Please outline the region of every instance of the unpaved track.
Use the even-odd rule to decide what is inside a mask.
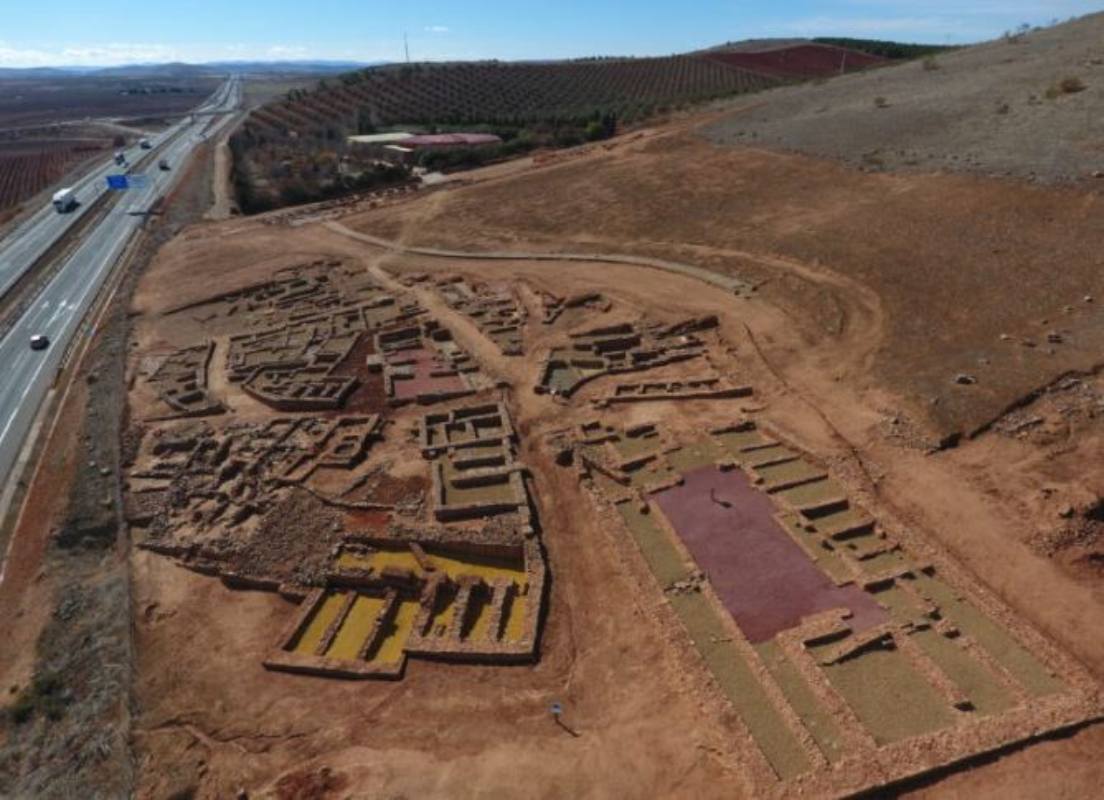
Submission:
[[[493,251],[489,252],[462,251],[409,246],[355,231],[338,222],[330,221],[322,224],[338,233],[400,254],[440,258],[494,261],[539,261],[605,263],[624,264],[662,270],[692,277],[733,293],[746,292],[750,287],[742,281],[722,275],[700,267],[667,260],[616,254],[605,254],[514,252]]]
[[[825,359],[821,365],[837,376],[845,368],[854,374],[865,374],[870,368],[883,338],[885,315],[878,295],[868,287],[822,265],[812,267],[787,258],[729,249],[698,247],[691,249],[706,255],[753,262],[766,269],[798,279],[833,297],[839,308],[841,318],[830,363]],[[610,253],[595,254],[531,252],[469,251],[411,246],[353,230],[337,221],[327,221],[322,224],[330,231],[389,251],[396,254],[467,261],[505,261],[602,263],[635,266],[664,271],[699,280],[730,293],[746,296],[750,288],[745,282],[705,268],[669,260]],[[759,356],[786,387],[802,396],[816,414],[816,406],[805,394],[789,383],[760,350]],[[836,431],[837,435],[862,465],[853,443]],[[754,344],[754,336],[748,328],[749,336]]]

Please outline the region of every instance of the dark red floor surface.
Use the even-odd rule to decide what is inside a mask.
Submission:
[[[420,349],[403,351],[396,357],[388,358],[388,363],[413,361],[413,378],[394,380],[395,395],[400,399],[410,399],[422,394],[461,391],[466,387],[459,375],[433,376],[433,372],[447,367],[433,351],[427,348]]]
[[[654,498],[749,641],[755,643],[770,640],[779,632],[797,626],[805,616],[836,608],[847,608],[853,615],[847,622],[858,632],[888,621],[888,613],[868,594],[856,586],[837,587],[775,521],[776,508],[768,495],[754,487],[743,472],[737,469],[722,472],[712,465],[687,474],[683,485],[658,493]]]

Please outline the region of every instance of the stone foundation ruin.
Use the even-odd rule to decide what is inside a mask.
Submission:
[[[486,337],[496,344],[504,355],[519,356],[524,353],[522,334],[527,315],[524,307],[509,288],[472,285],[462,278],[452,277],[437,283],[437,291],[448,306],[469,317]]]
[[[636,372],[701,357],[707,350],[704,342],[695,334],[717,327],[717,318],[711,317],[667,325],[646,322],[617,324],[587,328],[570,334],[568,345],[553,348],[542,364],[536,391],[568,399],[585,383],[603,375]]]
[[[375,500],[372,487],[386,483],[389,461],[373,461],[372,446],[386,439],[382,416],[278,416],[263,422],[165,422],[146,431],[127,478],[126,514],[143,546],[236,588],[275,591],[302,604],[264,665],[270,669],[335,677],[399,678],[409,657],[485,663],[517,663],[535,660],[545,591],[545,562],[527,489],[525,468],[516,459],[516,434],[504,405],[478,404],[424,417],[416,444],[426,465],[429,503],[386,503]],[[381,373],[391,406],[452,400],[491,387],[474,362],[445,329],[414,304],[403,305],[362,283],[367,299],[350,304],[348,285],[310,271],[190,307],[214,313],[205,323],[228,328],[227,379],[270,408],[296,412],[340,409],[357,381],[332,372],[368,334],[374,351],[364,362],[365,373]],[[383,514],[389,525],[365,530],[339,524],[334,516],[319,517],[319,547],[334,537],[330,526],[339,526],[341,543],[331,552],[314,550],[322,572],[298,572],[294,565],[267,575],[235,554],[265,547],[264,535],[281,521],[277,512],[298,490],[325,509]],[[155,376],[160,383],[190,390],[216,350],[210,342],[161,364]],[[259,315],[269,323],[247,333],[233,332]]]
[[[203,344],[178,350],[165,357],[147,380],[167,408],[167,413],[155,415],[151,420],[158,420],[182,417],[197,417],[223,413],[226,407],[208,394],[208,369],[214,350],[214,343],[209,341]]]
[[[377,334],[375,338],[376,355],[371,364],[373,369],[382,369],[386,396],[393,407],[409,403],[429,404],[465,397],[490,386],[490,382],[483,377],[475,360],[455,342],[450,331],[432,319],[417,324],[392,328]]]
[[[395,525],[378,534],[349,534],[335,555],[322,587],[313,590],[264,665],[270,669],[349,678],[400,678],[407,656],[445,660],[503,663],[531,661],[536,654],[546,568],[524,482],[524,468],[515,461],[516,435],[505,407],[493,403],[425,415],[418,439],[423,457],[433,465],[434,519],[444,523],[482,521],[483,528],[411,528]]]
[[[269,498],[283,487],[299,486],[325,497],[325,492],[312,486],[312,479],[319,470],[347,472],[351,485],[372,444],[380,436],[381,422],[379,416],[321,419],[308,417],[276,418],[262,425],[234,424],[220,430],[203,423],[183,423],[155,429],[146,436],[130,474],[125,513],[133,526],[148,529],[151,542],[183,550],[199,544],[208,532],[229,525],[245,530],[264,510]],[[327,499],[340,504],[339,495]]]
[[[553,294],[546,291],[536,291],[543,312],[542,325],[552,325],[567,311],[574,309],[584,309],[601,313],[607,313],[612,307],[612,302],[599,292],[586,292],[565,297]]]
[[[359,384],[355,374],[336,373],[346,363],[363,337],[388,327],[407,323],[425,313],[416,303],[398,301],[368,277],[342,268],[341,262],[325,261],[280,271],[273,281],[172,310],[174,314],[188,312],[206,327],[229,332],[225,366],[227,380],[249,396],[280,412],[314,412],[340,410]]]
[[[749,385],[736,384],[718,374],[670,381],[647,381],[631,383],[618,383],[609,394],[597,401],[599,406],[658,401],[685,400],[711,400],[747,397],[754,393]]]
[[[594,419],[574,435],[575,467],[602,506],[620,520],[647,569],[666,594],[669,608],[707,663],[716,691],[732,705],[756,746],[751,760],[760,759],[758,791],[775,794],[844,794],[930,770],[1049,730],[1060,729],[1100,713],[1100,699],[1090,675],[988,595],[974,591],[943,559],[918,558],[908,531],[891,532],[849,497],[842,484],[812,458],[748,420],[712,431],[702,438],[681,443],[653,423],[621,430]]]
[[[622,555],[617,564],[663,601],[648,604],[670,635],[679,667],[738,730],[733,744],[758,796],[841,795],[864,791],[1100,716],[1102,705],[1091,677],[911,531],[902,529],[840,475],[761,422],[744,418],[720,428],[700,424],[698,409],[722,409],[726,419],[753,412],[732,401],[752,392],[730,365],[713,360],[723,344],[712,316],[668,324],[632,317],[601,294],[561,297],[536,290],[550,339],[563,335],[541,365],[536,392],[554,396],[568,422],[544,434],[562,467],[573,468],[594,503],[590,509]],[[263,663],[270,670],[339,678],[401,678],[410,658],[508,665],[536,660],[549,581],[519,433],[548,420],[512,422],[503,394],[488,402],[490,382],[469,353],[401,289],[392,292],[338,262],[320,261],[278,273],[272,281],[180,309],[203,326],[199,343],[158,364],[146,383],[177,416],[214,401],[207,384],[237,387],[262,403],[207,419],[151,423],[128,475],[126,510],[141,545],[234,587],[276,592],[299,603]],[[401,282],[429,285],[504,353],[524,353],[525,308],[512,289],[407,274]],[[599,376],[643,373],[607,383],[583,411],[578,390]],[[369,379],[382,401],[362,415],[350,401]]]
[[[431,543],[379,541],[342,546],[324,588],[315,589],[304,601],[299,614],[290,622],[278,647],[263,663],[269,669],[345,678],[401,678],[407,657],[490,663],[520,663],[534,660],[546,570],[537,540],[526,539],[515,545],[473,550],[467,542]]]
[[[531,509],[525,483],[525,470],[514,458],[515,432],[505,407],[499,403],[460,409],[447,413],[426,415],[420,434],[420,443],[423,456],[432,463],[434,517],[440,521],[457,521],[509,514],[518,520],[522,532],[532,532]]]

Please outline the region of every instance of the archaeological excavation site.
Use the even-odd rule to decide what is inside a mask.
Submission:
[[[764,343],[786,338],[788,324],[740,281],[703,284],[699,277],[650,263],[593,265],[516,257],[511,261],[398,251],[343,225],[303,226],[300,221],[276,223],[287,245],[239,250],[233,237],[255,235],[256,223],[224,223],[225,238],[199,237],[169,246],[135,296],[136,324],[129,359],[124,508],[133,540],[144,716],[138,740],[151,759],[192,735],[163,727],[196,691],[221,698],[203,724],[241,728],[258,712],[267,727],[295,731],[299,714],[327,714],[333,729],[359,743],[331,750],[316,733],[264,753],[260,763],[278,764],[291,752],[309,767],[363,772],[362,749],[391,748],[440,724],[456,725],[449,748],[479,731],[546,744],[554,762],[588,739],[618,731],[645,714],[641,740],[685,759],[670,726],[695,721],[694,742],[750,796],[844,795],[897,785],[1082,725],[1102,712],[1092,672],[999,594],[984,587],[922,520],[885,501],[873,463],[840,445],[840,433],[808,410],[764,355]],[[505,746],[522,770],[538,769],[529,743]],[[241,689],[218,688],[228,674],[243,676]]]
[[[1104,13],[1001,32],[990,26],[1048,4],[1031,1],[966,12],[950,4],[898,23],[911,39],[788,38],[806,24],[846,37],[870,21],[826,15],[719,45],[720,32],[755,28],[754,3],[619,10],[618,37],[631,44],[632,16],[671,20],[659,43],[706,19],[698,48],[679,55],[553,59],[520,36],[520,60],[421,61],[431,41],[462,53],[460,23],[412,28],[406,62],[279,61],[144,65],[69,78],[98,84],[110,104],[193,109],[108,118],[84,105],[37,130],[0,129],[3,148],[100,131],[105,152],[53,153],[77,164],[66,189],[41,184],[0,222],[0,798],[178,800],[569,800],[901,798],[905,800],[1068,800],[1101,796],[1104,762]],[[367,41],[365,21],[408,12],[362,4],[347,15],[321,5],[296,21],[299,42],[325,21]],[[14,71],[0,68],[0,119],[28,114]],[[503,26],[571,13],[538,4],[519,16],[476,4],[465,22],[496,14]],[[200,70],[179,85],[211,85],[185,104],[167,75]],[[944,45],[916,42],[931,20],[954,27]],[[61,77],[44,75],[33,102],[50,105]],[[599,2],[579,26],[598,36]],[[268,4],[264,24],[293,10]]]
[[[134,383],[143,384],[154,412],[143,420],[128,477],[127,517],[142,534],[139,546],[237,588],[274,592],[298,605],[262,663],[266,669],[326,677],[401,679],[409,658],[496,664],[528,663],[536,659],[546,588],[546,567],[538,517],[530,500],[529,471],[517,452],[519,442],[503,393],[413,295],[391,291],[339,260],[319,260],[283,269],[270,281],[166,311],[205,336],[201,342],[145,359]],[[521,330],[519,308],[502,314],[498,297],[479,295],[463,306],[469,316],[495,315],[494,330]],[[441,284],[442,295],[459,284]]]

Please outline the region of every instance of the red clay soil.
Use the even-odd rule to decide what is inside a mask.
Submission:
[[[420,348],[415,350],[406,350],[388,360],[392,362],[398,360],[406,361],[413,360],[413,378],[395,380],[395,394],[399,400],[413,399],[422,394],[461,391],[466,387],[459,375],[433,376],[434,371],[446,368],[435,352],[427,348]]]
[[[383,475],[374,488],[372,494],[373,501],[380,504],[394,504],[420,492],[428,490],[428,481],[419,475],[406,478],[400,478],[390,475]]]
[[[375,353],[373,338],[369,335],[362,335],[343,361],[335,368],[333,374],[344,377],[355,377],[358,382],[357,387],[347,400],[344,407],[333,416],[346,416],[350,414],[367,414],[384,412],[387,407],[387,399],[385,395],[383,377],[381,373],[373,373],[368,370],[366,358]]]
[[[857,633],[888,621],[888,615],[871,596],[853,585],[838,588],[773,519],[776,509],[767,495],[755,488],[741,470],[722,471],[712,466],[686,474],[683,485],[656,494],[656,501],[745,635],[754,643],[771,640],[777,633],[797,626],[804,617],[836,608],[847,608],[852,614],[849,624]]]
[[[820,44],[804,44],[761,52],[722,52],[708,55],[709,59],[737,67],[784,78],[808,78],[825,77],[887,63],[887,59],[861,52]]]
[[[281,777],[276,783],[274,788],[276,800],[327,800],[344,796],[343,792],[348,782],[344,776],[335,773],[327,767],[322,767],[316,770],[301,770]]]
[[[344,525],[347,530],[356,533],[377,532],[385,530],[390,518],[390,513],[386,511],[368,510],[359,510],[346,511]]]

